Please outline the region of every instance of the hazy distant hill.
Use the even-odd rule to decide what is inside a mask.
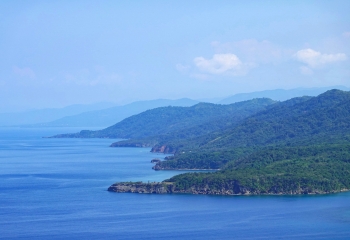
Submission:
[[[72,105],[62,108],[51,108],[35,110],[21,112],[9,113],[0,113],[0,126],[9,126],[29,124],[33,124],[52,121],[66,116],[74,115],[89,111],[99,110],[102,109],[109,108],[116,105],[114,103],[102,102],[103,103],[87,104],[78,104]]]
[[[139,101],[135,102],[125,105],[121,106],[117,106],[105,109],[93,111],[85,112],[76,115],[63,117],[54,121],[32,125],[36,127],[105,127],[110,126],[126,118],[150,109],[166,106],[191,106],[199,102],[198,101],[186,98],[175,100],[161,99],[145,101]]]
[[[216,103],[221,104],[231,104],[231,103],[243,101],[255,98],[264,98],[262,97],[268,98],[279,101],[284,101],[295,97],[308,96],[316,96],[328,90],[335,89],[343,90],[345,91],[349,91],[350,89],[346,87],[342,86],[333,86],[333,87],[311,88],[299,88],[287,90],[283,89],[279,89],[262,91],[247,93],[241,93],[225,98],[218,102]]]
[[[200,135],[206,132],[216,130],[239,121],[255,113],[265,109],[276,101],[266,98],[264,99],[256,99],[228,105],[223,105],[207,103],[199,103],[190,107],[162,107],[149,110],[127,118],[120,122],[114,125],[104,129],[96,131],[92,131],[84,130],[78,133],[72,134],[62,134],[54,137],[92,138],[145,138],[157,135],[163,135],[170,134],[170,138],[173,138],[175,133],[177,136]]]

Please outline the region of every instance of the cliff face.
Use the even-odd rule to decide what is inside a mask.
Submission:
[[[165,183],[161,182],[149,183],[135,182],[115,183],[108,188],[108,191],[123,193],[140,193],[157,194],[182,193],[193,194],[216,195],[291,195],[314,194],[323,194],[340,192],[344,191],[348,191],[348,189],[343,189],[339,191],[333,191],[327,192],[315,189],[312,190],[308,188],[299,188],[292,191],[285,191],[276,188],[272,188],[266,192],[262,192],[258,190],[253,190],[241,185],[238,181],[234,181],[232,184],[224,186],[220,189],[212,189],[208,186],[204,187],[191,187],[187,189],[181,189],[177,188],[175,184],[170,182]]]
[[[165,145],[156,145],[151,149],[151,152],[156,153],[157,153],[174,154],[176,151],[176,149],[171,146]]]

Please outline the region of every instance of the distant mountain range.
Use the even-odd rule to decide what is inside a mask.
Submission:
[[[34,124],[53,121],[62,117],[74,115],[89,111],[99,110],[116,106],[112,103],[96,103],[94,104],[78,104],[72,105],[62,108],[51,108],[35,110],[21,112],[7,113],[0,113],[0,126],[12,126],[30,124]]]
[[[84,130],[78,133],[56,135],[57,138],[110,138],[146,138],[158,135],[163,139],[167,135],[172,139],[175,134],[182,138],[201,135],[214,130],[219,130],[234,124],[251,115],[265,109],[276,102],[270,99],[263,98],[261,99],[255,99],[227,105],[214,104],[210,103],[199,103],[190,107],[178,107],[170,106],[151,109],[136,115],[131,116],[107,128],[101,130],[93,131]]]
[[[219,104],[229,104],[242,101],[249,100],[255,98],[269,98],[273,100],[280,101],[284,101],[295,97],[308,96],[316,96],[328,90],[335,89],[343,90],[345,91],[349,91],[350,89],[346,87],[342,86],[330,86],[332,87],[312,88],[299,88],[287,90],[283,89],[267,90],[248,93],[240,93],[223,99],[217,102]]]
[[[120,106],[116,106],[112,103],[79,104],[72,105],[62,108],[50,108],[20,112],[0,113],[0,126],[40,127],[106,127],[114,124],[128,117],[150,109],[166,106],[191,106],[199,102],[199,101],[186,98],[176,100],[162,99],[143,101],[139,101]]]
[[[175,100],[162,99],[143,101],[134,102],[126,105],[120,106],[116,106],[99,110],[85,112],[78,114],[70,116],[66,116],[53,121],[48,122],[44,122],[36,124],[27,125],[27,127],[106,127],[114,124],[128,117],[142,112],[151,109],[159,107],[168,106],[191,106],[199,102],[197,101],[186,98]]]
[[[113,125],[126,118],[150,109],[167,106],[191,106],[199,102],[208,102],[222,104],[229,104],[242,101],[250,100],[256,98],[269,98],[273,100],[282,101],[295,97],[306,96],[315,96],[327,90],[336,88],[342,90],[350,90],[342,86],[335,87],[313,88],[302,88],[287,90],[279,89],[248,93],[241,93],[222,99],[205,99],[197,100],[185,99],[172,100],[162,99],[146,101],[140,101],[121,106],[117,106],[112,103],[100,103],[84,105],[82,104],[71,105],[64,108],[34,110],[30,111],[10,113],[0,113],[0,126],[42,127],[67,127],[102,128]]]

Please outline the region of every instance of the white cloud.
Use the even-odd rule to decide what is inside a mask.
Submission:
[[[212,59],[206,59],[203,57],[197,57],[193,60],[195,64],[201,71],[206,72],[213,74],[222,74],[227,73],[235,75],[242,73],[243,67],[244,67],[242,63],[238,57],[234,54],[228,53],[224,54],[214,54]]]
[[[323,54],[314,50],[309,48],[310,49],[306,49],[300,50],[294,54],[294,56],[297,60],[306,64],[311,68],[315,68],[323,66],[323,65],[335,62],[342,61],[346,60],[347,58],[346,54],[342,53],[332,54]]]
[[[33,79],[37,78],[35,73],[32,69],[28,67],[20,68],[16,66],[13,67],[13,72],[17,75],[23,77],[27,77]]]

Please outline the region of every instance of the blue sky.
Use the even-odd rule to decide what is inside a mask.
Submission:
[[[14,1],[0,1],[0,110],[52,107],[60,107],[77,103],[91,103],[105,101],[125,103],[137,100],[164,98],[174,99],[183,97],[198,98],[224,97],[237,93],[281,88],[288,89],[300,87],[318,87],[340,85],[350,87],[350,1],[150,1]]]

